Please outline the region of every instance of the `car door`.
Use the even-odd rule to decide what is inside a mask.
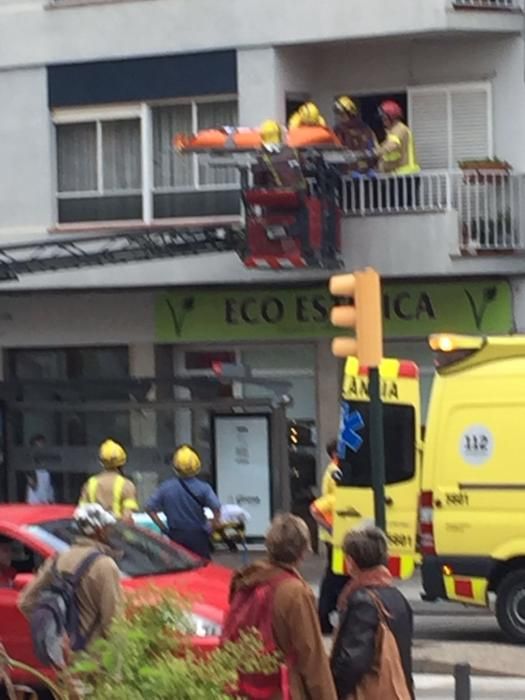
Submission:
[[[0,587],[0,638],[11,658],[28,664],[34,667],[39,665],[33,654],[29,626],[26,620],[18,608],[18,600],[21,590],[32,578],[49,553],[32,540],[32,538],[13,528],[5,527],[0,527],[0,536],[10,541],[12,553],[12,566],[17,572],[13,587]]]

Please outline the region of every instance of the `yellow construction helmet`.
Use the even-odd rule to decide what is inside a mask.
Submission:
[[[183,445],[176,449],[173,455],[173,464],[176,471],[182,476],[189,477],[194,476],[200,472],[201,468],[201,461],[197,452],[190,445]]]
[[[307,102],[299,108],[299,114],[304,125],[308,125],[313,126],[320,124],[322,120],[321,116],[320,111],[316,104],[312,102]]]
[[[124,448],[118,443],[109,438],[100,445],[99,454],[99,458],[104,467],[109,470],[118,469],[124,466],[127,460],[127,454]]]
[[[279,145],[282,141],[282,131],[281,127],[277,121],[273,120],[266,120],[261,124],[260,129],[260,134],[263,145]]]
[[[354,116],[358,114],[358,108],[356,104],[350,97],[346,96],[339,96],[334,102],[334,111],[340,113],[345,113]]]

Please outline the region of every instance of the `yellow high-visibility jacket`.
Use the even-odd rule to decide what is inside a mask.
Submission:
[[[90,477],[84,485],[80,497],[79,504],[97,503],[110,512],[118,519],[130,519],[133,513],[139,510],[136,488],[132,481],[123,476],[119,472],[103,471],[97,475]]]
[[[420,168],[417,159],[413,135],[410,129],[403,122],[398,121],[388,131],[385,139],[379,148],[380,168],[381,172],[403,175],[407,175],[420,172]]]

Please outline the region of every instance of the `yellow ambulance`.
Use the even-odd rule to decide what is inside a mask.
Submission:
[[[436,358],[436,371],[428,413],[424,450],[419,433],[419,405],[417,376],[407,376],[410,363],[399,362],[396,376],[395,361],[385,360],[381,369],[384,408],[387,481],[385,496],[392,572],[403,577],[412,575],[418,551],[422,564],[423,593],[427,600],[448,600],[487,607],[489,593],[496,594],[496,614],[500,627],[512,641],[525,643],[525,451],[520,443],[525,431],[525,336],[495,337],[473,337],[438,335],[429,339]],[[368,387],[366,372],[351,358],[347,363],[344,382],[342,429],[346,420],[346,438],[353,436],[348,428],[348,416],[355,412],[362,414],[361,431],[362,441],[347,439],[342,460],[343,486],[338,489],[334,523],[334,569],[340,572],[343,562],[340,546],[345,532],[373,515],[367,436]]]

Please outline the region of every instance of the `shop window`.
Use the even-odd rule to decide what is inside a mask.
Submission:
[[[189,371],[207,370],[212,371],[214,363],[231,364],[236,364],[236,353],[233,351],[189,351],[184,353],[185,361],[185,369]]]

